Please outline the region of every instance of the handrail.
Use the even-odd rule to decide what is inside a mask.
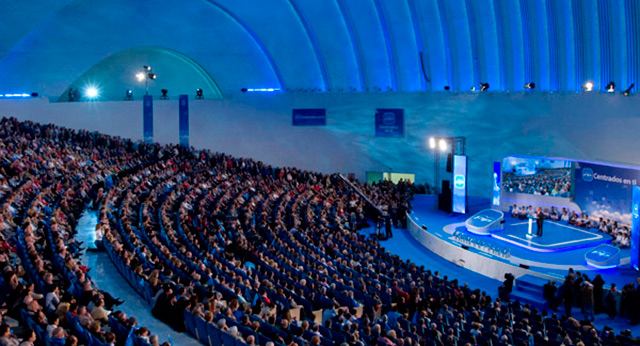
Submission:
[[[362,191],[340,173],[336,174],[354,191],[361,197],[374,209],[381,215],[379,216],[383,216],[384,214],[383,210],[381,209],[370,200]]]

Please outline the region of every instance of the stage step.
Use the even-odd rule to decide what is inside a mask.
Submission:
[[[515,290],[510,295],[511,299],[519,300],[522,304],[527,303],[542,309],[546,302],[543,296],[544,289],[544,285],[548,283],[548,279],[541,278],[533,275],[525,275],[515,280]],[[558,287],[563,283],[555,279]]]
[[[538,291],[542,294],[544,287],[544,285],[548,283],[549,280],[532,275],[524,275],[524,276],[517,278],[515,281],[516,288],[529,291]],[[562,283],[554,279],[558,285]]]
[[[520,291],[512,291],[509,297],[513,300],[518,300],[522,304],[529,304],[533,307],[536,307],[543,310],[546,302],[543,297],[542,292]]]

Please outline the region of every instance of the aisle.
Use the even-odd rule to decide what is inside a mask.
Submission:
[[[122,298],[125,302],[116,309],[124,312],[129,316],[135,316],[140,325],[148,327],[152,333],[157,334],[161,342],[171,340],[174,346],[180,346],[201,345],[198,341],[184,333],[177,332],[153,317],[150,312],[151,307],[134,291],[128,283],[121,275],[108,257],[106,253],[102,252],[86,252],[82,257],[81,262],[86,266],[92,270],[89,273],[94,283],[101,289],[110,293],[116,297]],[[95,239],[94,230],[97,223],[97,216],[95,211],[85,210],[78,222],[76,239],[83,242],[85,248],[94,242]]]

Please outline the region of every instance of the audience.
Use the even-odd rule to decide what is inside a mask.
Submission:
[[[377,241],[358,232],[359,228],[381,216],[381,211],[403,226],[411,197],[418,188],[407,182],[364,185],[354,181],[349,184],[336,175],[327,175],[291,168],[275,168],[261,162],[175,146],[146,145],[99,134],[4,118],[0,130],[0,262],[3,272],[1,286],[7,313],[22,326],[34,326],[31,332],[25,328],[18,339],[7,324],[0,325],[0,345],[28,345],[46,340],[50,346],[87,344],[88,334],[98,345],[121,345],[131,336],[139,345],[161,345],[156,335],[115,308],[121,301],[94,286],[88,269],[77,262],[84,246],[74,238],[79,215],[87,206],[99,210],[97,231],[102,237],[101,243],[117,262],[131,269],[135,280],[149,287],[154,316],[179,331],[192,330],[195,317],[239,345],[376,345],[426,345],[589,344],[632,343],[631,334],[596,330],[590,322],[571,318],[571,308],[580,302],[588,319],[594,318],[591,310],[600,308],[595,297],[605,295],[601,285],[573,272],[558,293],[568,305],[566,317],[549,316],[519,302],[507,302],[389,253]],[[549,183],[556,178],[550,171],[545,181],[535,181],[537,191],[552,194]],[[623,300],[639,301],[634,284],[624,288]],[[621,312],[636,322],[640,317],[631,303]],[[590,218],[573,217],[573,223],[593,228]]]

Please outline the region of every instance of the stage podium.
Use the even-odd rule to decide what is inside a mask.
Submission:
[[[491,231],[498,230],[503,228],[504,220],[504,216],[503,212],[498,210],[492,209],[485,209],[475,214],[470,218],[466,220],[465,225],[468,231],[475,234],[482,235],[487,235],[491,233]]]

